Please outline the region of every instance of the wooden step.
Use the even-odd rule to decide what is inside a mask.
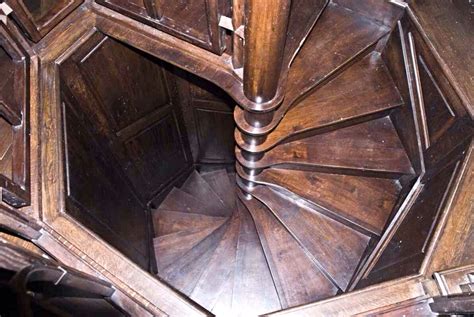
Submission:
[[[284,100],[278,109],[272,122],[269,126],[263,129],[253,129],[245,124],[244,114],[241,108],[236,107],[236,122],[243,131],[252,132],[266,133],[273,129],[283,117],[285,113],[301,100],[304,95],[310,93],[312,89],[326,82],[360,56],[372,49],[379,40],[390,31],[387,27],[378,24],[355,12],[331,2],[324,11],[306,40],[303,46],[294,60],[289,70]],[[362,81],[361,77],[357,77],[357,81]],[[371,83],[370,77],[368,83]]]
[[[229,220],[222,225],[194,246],[188,251],[167,267],[163,269],[159,276],[183,293],[189,296],[191,292],[196,286],[202,274],[206,269],[213,255],[215,250],[226,232],[230,222]]]
[[[265,205],[253,198],[254,199],[244,201],[244,203],[254,219],[258,234],[264,250],[279,297],[282,308],[285,308],[308,303],[330,297],[336,294],[338,289],[321,271],[298,243]]]
[[[154,227],[155,237],[157,237],[174,233],[181,231],[186,231],[194,229],[203,229],[210,226],[223,224],[227,218],[223,217],[215,217],[185,212],[179,212],[160,209],[154,211],[152,216]]]
[[[200,214],[211,216],[227,216],[227,210],[223,211],[222,212],[222,208],[217,208],[212,205],[210,206],[193,197],[193,196],[177,188],[173,188],[162,203],[160,205],[158,209],[161,210],[165,210],[183,212],[191,213]]]
[[[298,205],[296,200],[292,199],[265,186],[258,186],[251,194],[261,201],[280,221],[300,244],[311,256],[313,260],[323,269],[338,286],[342,291],[346,289],[358,265],[370,239],[369,237],[354,230],[349,227],[338,222],[305,206]]]
[[[264,171],[254,178],[254,182],[277,187],[287,190],[310,202],[328,215],[343,222],[357,226],[376,235],[380,235],[396,203],[400,190],[400,186],[397,180],[379,178],[332,174],[314,172],[290,170],[271,168]]]
[[[235,197],[234,186],[231,182],[230,178],[225,169],[221,169],[223,170],[218,170],[210,172],[205,173],[201,173],[202,178],[208,183],[214,192],[218,195],[228,208],[233,209],[235,208]]]
[[[372,52],[362,59],[352,65],[338,76],[323,86],[313,91],[287,113],[275,130],[271,131],[264,143],[253,147],[252,152],[262,152],[286,140],[291,140],[312,133],[346,125],[350,123],[359,122],[387,114],[390,109],[403,105],[403,101],[380,55],[376,52]],[[238,134],[238,145],[245,149],[249,149]]]
[[[154,250],[159,275],[166,268],[173,264],[185,254],[220,227],[222,224],[216,223],[204,228],[199,228],[182,231],[161,236],[153,239]]]
[[[265,153],[262,159],[256,162],[248,162],[241,156],[241,151],[237,150],[237,158],[242,165],[251,168],[264,168],[272,166],[309,170],[317,170],[365,175],[398,176],[414,173],[411,163],[389,117],[379,119],[344,128],[330,132],[279,145]]]
[[[232,294],[232,313],[226,316],[255,316],[274,311],[280,310],[281,306],[268,264],[256,230],[255,224],[247,209],[239,199],[237,205],[241,215],[241,229],[239,237],[236,262],[234,276],[234,286]]]
[[[230,277],[234,270],[237,247],[241,221],[238,213],[234,213],[234,214],[225,234],[214,252],[212,257],[207,265],[196,286],[191,293],[190,298],[197,302],[202,306],[211,311],[224,290],[225,284]]]
[[[231,215],[232,209],[227,208],[223,200],[215,193],[211,187],[203,178],[197,171],[193,171],[180,189],[191,195],[195,198],[203,203],[209,208],[213,209],[221,215]]]

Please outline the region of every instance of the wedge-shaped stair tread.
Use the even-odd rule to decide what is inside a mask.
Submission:
[[[285,98],[278,109],[274,121],[282,118],[285,112],[297,104],[304,94],[318,86],[366,52],[377,43],[380,38],[389,32],[388,28],[380,25],[355,12],[331,2],[324,11],[306,40],[290,67],[286,87]],[[236,114],[239,124],[243,119],[243,111],[236,109]],[[365,81],[364,77],[358,77],[356,81]],[[272,122],[274,127],[276,122]]]
[[[259,315],[270,312],[280,310],[281,306],[278,296],[264,252],[258,236],[254,222],[246,207],[238,200],[237,204],[241,214],[241,230],[239,238],[234,278],[234,284],[232,304],[232,312],[231,316],[252,316]]]
[[[225,217],[215,217],[185,212],[171,211],[160,209],[153,212],[153,219],[155,236],[157,237],[174,233],[181,231],[186,231],[206,228],[215,225],[220,225],[224,223],[226,219]]]
[[[363,234],[330,218],[316,212],[306,207],[297,205],[294,200],[290,199],[283,194],[278,193],[266,186],[260,186],[253,191],[253,196],[257,198],[265,204],[292,234],[313,258],[337,284],[342,290],[346,289],[349,282],[356,269],[370,238]]]
[[[207,207],[217,211],[220,215],[230,215],[232,211],[227,208],[221,198],[215,193],[211,187],[203,178],[197,171],[193,171],[180,189],[204,203]]]
[[[223,170],[212,171],[214,172],[202,173],[201,175],[203,178],[210,186],[213,190],[222,200],[228,208],[233,209],[235,206],[235,198],[234,187],[232,184],[228,174],[227,174],[226,170],[222,169]]]
[[[273,168],[263,171],[257,178],[255,182],[276,186],[287,190],[327,210],[334,215],[343,219],[377,235],[380,235],[396,203],[400,188],[396,180],[390,179],[332,174],[314,172],[278,169]]]
[[[321,271],[298,243],[272,213],[272,212],[256,199],[244,201],[248,209],[252,215],[266,256],[279,297],[282,308],[285,308],[308,303],[330,297],[336,294],[337,288]]]
[[[351,66],[324,86],[315,90],[288,112],[277,127],[268,136],[264,143],[255,148],[260,151],[268,149],[286,139],[297,138],[298,134],[307,133],[312,130],[323,129],[333,125],[342,124],[351,121],[355,122],[385,114],[387,110],[402,105],[403,101],[383,61],[378,53],[373,52]]]
[[[279,145],[267,152],[262,159],[255,163],[250,163],[250,167],[260,168],[278,165],[295,166],[308,169],[315,168],[323,168],[335,170],[349,170],[362,174],[366,172],[400,175],[413,173],[411,163],[389,117],[379,119],[367,122],[299,140]],[[239,159],[244,165],[248,165],[239,154]]]
[[[193,196],[177,188],[173,188],[162,203],[160,205],[158,209],[161,210],[166,210],[182,212],[201,214],[205,215],[214,216],[227,216],[227,210],[223,213],[222,208],[218,208],[213,205],[209,206],[197,199]]]
[[[303,46],[293,62],[288,77],[288,84],[285,99],[291,101],[295,100],[304,91],[310,89],[361,52],[374,44],[385,34],[389,31],[385,26],[381,26],[370,20],[352,11],[348,10],[341,6],[331,3],[326,9],[307,38]]]
[[[220,227],[222,224],[217,223],[205,228],[186,230],[188,231],[182,231],[161,236],[153,239],[154,249],[159,275],[166,268],[167,268],[207,237]]]
[[[159,276],[183,293],[189,296],[190,294],[197,284],[202,274],[205,270],[215,251],[226,231],[229,225],[229,221],[228,221],[222,225],[180,257],[173,263],[164,269]]]
[[[234,213],[234,214],[225,234],[214,252],[201,277],[191,294],[189,297],[210,311],[212,310],[223,291],[225,284],[233,272],[237,249],[237,245],[240,228],[240,217],[238,213]]]

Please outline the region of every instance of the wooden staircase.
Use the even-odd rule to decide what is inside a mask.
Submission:
[[[154,212],[155,237],[154,245],[159,277],[216,315],[229,316],[257,315],[321,300],[348,291],[356,273],[382,234],[397,205],[405,181],[415,178],[415,171],[389,114],[406,106],[380,53],[389,29],[375,21],[331,2],[326,7],[291,64],[288,73],[285,98],[266,125],[250,125],[248,111],[237,106],[234,115],[238,127],[235,132],[238,188],[234,188],[234,176],[220,170],[200,174],[194,171],[180,188],[174,188]]]

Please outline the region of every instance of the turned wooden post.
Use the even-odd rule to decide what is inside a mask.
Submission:
[[[246,18],[244,64],[244,91],[247,98],[257,103],[263,103],[272,99],[277,93],[283,59],[291,0],[247,0],[246,7]]]
[[[262,104],[270,101],[277,95],[280,82],[287,35],[288,20],[290,14],[291,0],[247,0],[245,7],[245,23],[244,68],[244,92],[247,98],[257,104]],[[258,107],[251,111],[245,110],[244,118],[247,124],[256,128],[263,128],[272,122],[274,111],[258,111]],[[265,141],[266,135],[243,133],[243,138],[247,144],[255,146]],[[252,153],[242,149],[241,152],[247,161],[255,162],[263,158],[264,153]],[[241,187],[244,191],[249,193],[254,186],[253,182],[241,179]],[[245,168],[241,170],[250,176],[258,175],[262,170]]]

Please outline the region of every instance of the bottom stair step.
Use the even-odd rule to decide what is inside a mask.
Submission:
[[[256,199],[252,199],[244,201],[254,220],[272,275],[279,297],[282,308],[287,308],[312,302],[333,296],[338,292],[338,288],[328,279],[308,256],[298,243],[291,235],[281,224],[268,208]]]

